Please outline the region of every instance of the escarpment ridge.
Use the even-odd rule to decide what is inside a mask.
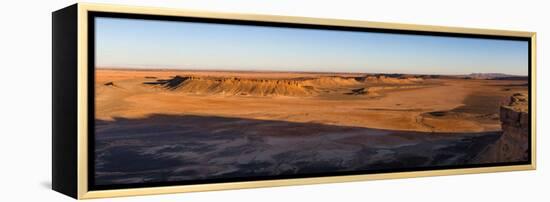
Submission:
[[[357,77],[335,76],[303,77],[279,79],[269,78],[264,79],[258,78],[222,77],[198,76],[186,76],[178,75],[168,79],[160,79],[153,81],[144,82],[143,84],[161,88],[162,89],[185,93],[198,94],[242,95],[261,96],[311,96],[318,95],[322,89],[333,88],[364,88],[369,84],[410,84],[422,82],[422,78],[395,78],[383,76],[363,76]]]
[[[156,86],[165,89],[179,92],[197,94],[211,94],[234,95],[274,96],[306,96],[318,94],[317,93],[313,86],[308,85],[302,80],[280,79],[257,79],[232,77],[228,78],[205,77],[185,76],[176,76],[170,79],[153,81],[154,82],[145,82],[144,84]]]
[[[502,134],[498,141],[486,149],[486,151],[480,154],[476,160],[481,163],[508,162],[527,161],[529,156],[529,134],[530,120],[528,107],[529,103],[528,96],[521,93],[516,93],[510,97],[509,102],[500,107],[500,118],[502,130]]]

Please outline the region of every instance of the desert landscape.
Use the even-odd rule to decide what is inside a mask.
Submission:
[[[527,161],[528,155],[528,77],[492,74],[444,75],[307,72],[182,70],[142,69],[100,67],[95,71],[95,184],[100,185],[179,181],[265,176],[278,176],[353,171],[376,171],[430,167]]]

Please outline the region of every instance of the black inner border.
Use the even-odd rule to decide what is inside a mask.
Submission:
[[[88,187],[89,191],[100,190],[168,186],[234,182],[268,180],[300,178],[354,175],[414,171],[442,170],[449,169],[470,168],[491,167],[517,165],[527,165],[531,164],[532,132],[529,126],[529,155],[527,161],[483,164],[468,165],[446,166],[417,167],[358,171],[333,172],[327,173],[303,174],[254,177],[246,177],[215,179],[163,182],[123,184],[99,185],[95,185],[95,84],[95,17],[107,17],[127,19],[137,19],[170,21],[224,24],[258,26],[328,30],[367,32],[433,36],[441,36],[467,38],[490,39],[494,39],[520,41],[524,41],[528,42],[528,56],[529,100],[531,99],[532,92],[531,73],[532,63],[531,59],[532,53],[532,41],[530,37],[505,36],[500,36],[477,34],[453,33],[441,32],[370,28],[343,26],[290,23],[257,21],[224,19],[153,15],[104,12],[90,12],[88,14],[88,104]],[[532,114],[532,105],[529,101],[529,112]],[[529,116],[531,125],[531,116]]]

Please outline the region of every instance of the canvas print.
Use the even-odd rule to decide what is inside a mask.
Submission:
[[[529,42],[525,40],[376,32],[178,21],[101,17],[94,18],[95,78],[93,153],[93,182],[95,186],[134,185],[152,183],[213,181],[217,180],[270,179],[298,176],[324,176],[351,173],[388,172],[523,163],[529,162]]]

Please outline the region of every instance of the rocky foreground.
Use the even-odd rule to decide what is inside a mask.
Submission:
[[[383,130],[360,127],[339,126],[315,123],[301,123],[280,121],[189,115],[156,115],[141,119],[128,119],[120,118],[113,121],[96,121],[95,180],[96,185],[203,180],[226,179],[248,177],[267,177],[303,175],[320,175],[324,173],[361,171],[370,172],[388,171],[398,169],[426,169],[441,166],[452,166],[465,165],[488,145],[493,144],[499,136],[499,132],[467,133],[439,133]]]
[[[529,157],[529,126],[530,128],[529,103],[528,96],[520,93],[515,93],[510,99],[508,103],[500,107],[500,118],[502,125],[503,134],[496,142],[479,155],[475,161],[481,163],[513,162],[527,161]]]

